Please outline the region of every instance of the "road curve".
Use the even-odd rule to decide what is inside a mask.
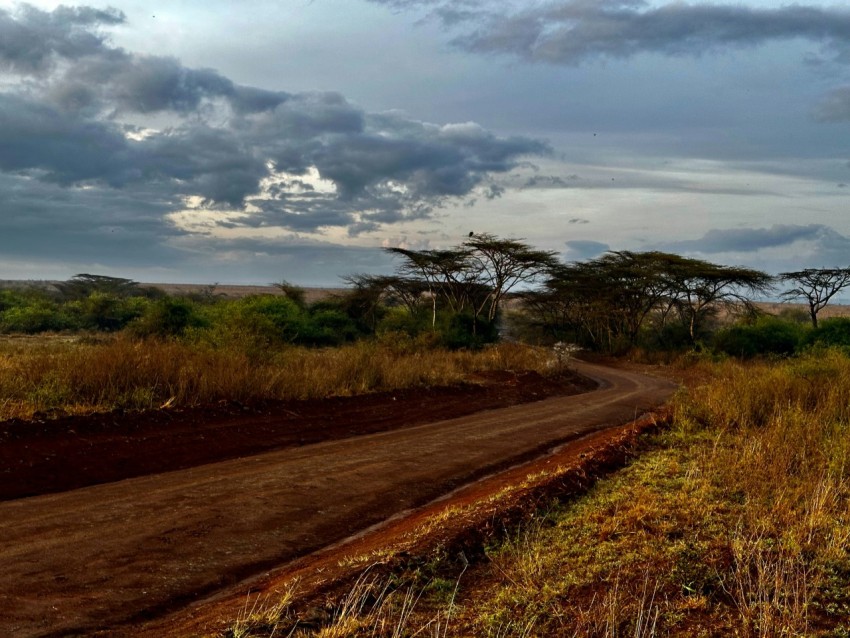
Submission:
[[[0,634],[19,637],[89,635],[103,629],[111,636],[121,635],[123,626],[154,617],[208,593],[346,537],[396,513],[421,504],[496,469],[510,465],[587,432],[622,423],[667,399],[676,387],[667,380],[579,362],[577,369],[601,383],[599,391],[550,399],[404,429],[285,450],[55,494],[0,503]]]

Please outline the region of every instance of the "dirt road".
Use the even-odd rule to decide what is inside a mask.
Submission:
[[[626,421],[670,396],[674,386],[665,380],[582,363],[579,371],[598,380],[603,386],[595,392],[540,401],[423,425],[266,453],[64,492],[0,503],[0,634],[14,636],[75,636],[108,630],[108,635],[122,635],[122,628],[180,607],[196,598],[341,539],[402,510],[422,504],[466,482],[526,458],[583,433]]]

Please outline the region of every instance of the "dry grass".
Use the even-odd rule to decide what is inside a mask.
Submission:
[[[850,361],[838,353],[824,354],[778,363],[702,363],[688,376],[704,381],[681,393],[675,403],[678,424],[670,431],[645,442],[645,453],[628,467],[599,484],[583,499],[556,507],[488,550],[488,560],[467,574],[449,601],[426,591],[404,615],[389,616],[390,607],[381,608],[382,625],[374,623],[376,610],[364,608],[361,614],[316,633],[306,631],[301,635],[368,636],[414,635],[479,636],[738,636],[747,637],[816,636],[847,638],[850,629]]]
[[[165,405],[193,405],[228,400],[315,398],[458,382],[474,371],[502,369],[544,369],[548,359],[547,352],[512,344],[503,344],[477,352],[453,352],[437,349],[417,349],[373,342],[363,342],[338,348],[316,349],[290,347],[257,355],[231,348],[215,348],[178,342],[137,341],[121,336],[92,342],[55,340],[10,340],[0,343],[0,419],[29,418],[36,412],[83,413],[120,409],[148,409]]]
[[[529,635],[640,636],[644,635],[843,636],[850,632],[850,398],[850,361],[839,354],[826,354],[777,364],[705,364],[701,374],[710,380],[682,394],[676,402],[677,427],[656,441],[647,454],[575,505],[568,507],[517,541],[508,542],[492,553],[492,593],[470,605],[464,628],[471,635],[523,635],[503,627],[535,627]]]

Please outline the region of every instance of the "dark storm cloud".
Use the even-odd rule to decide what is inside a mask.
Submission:
[[[0,169],[13,172],[36,170],[42,178],[50,181],[67,184],[98,178],[116,185],[124,180],[120,175],[127,164],[128,142],[113,124],[93,121],[84,121],[62,112],[47,104],[7,93],[0,95]]]
[[[0,10],[0,68],[25,76],[33,76],[44,83],[45,95],[66,110],[114,109],[120,112],[151,113],[170,111],[185,114],[196,111],[204,101],[219,98],[228,102],[237,113],[257,112],[274,108],[288,98],[288,94],[237,85],[214,70],[184,68],[176,58],[158,56],[139,56],[111,46],[104,35],[92,29],[124,22],[124,15],[115,11],[99,11],[85,7],[77,8],[60,7],[50,13],[26,5],[15,14]]]
[[[138,178],[143,181],[160,181],[176,193],[199,195],[213,202],[239,206],[245,197],[257,191],[260,180],[269,173],[263,159],[233,131],[213,127],[203,124],[192,124],[133,143],[138,147],[133,163],[135,169],[139,171]]]
[[[404,184],[411,194],[426,197],[464,196],[480,183],[485,174],[491,172],[505,172],[515,167],[517,156],[546,153],[547,148],[544,144],[523,138],[500,139],[488,133],[468,137],[448,129],[421,125],[404,136],[392,136],[379,132],[364,132],[334,139],[309,155],[322,174],[338,184],[342,197],[354,197],[375,185],[389,180]],[[409,123],[398,122],[403,128]]]
[[[498,137],[474,124],[438,126],[411,120],[396,114],[367,114],[334,93],[298,94],[271,111],[243,119],[239,125],[240,133],[280,170],[294,176],[268,190],[266,198],[254,203],[264,211],[248,222],[257,225],[279,224],[294,230],[314,230],[323,226],[348,226],[353,234],[374,229],[376,224],[387,224],[425,216],[451,198],[465,198],[478,188],[485,197],[498,196],[499,186],[489,183],[491,174],[505,173],[516,167],[523,156],[549,153],[548,147],[539,141],[518,137]],[[303,177],[312,169],[333,186],[332,192],[301,188]]]
[[[48,13],[26,5],[16,12],[0,11],[0,34],[8,34],[8,42],[0,37],[0,65],[21,79],[0,95],[0,171],[55,185],[149,191],[180,209],[181,196],[200,196],[209,208],[242,208],[249,196],[257,213],[225,222],[230,225],[278,225],[301,231],[341,225],[354,234],[402,220],[425,216],[452,198],[471,199],[477,190],[495,194],[492,175],[511,171],[525,156],[549,153],[547,144],[523,137],[500,137],[472,123],[440,126],[412,120],[396,113],[370,114],[333,92],[287,93],[237,85],[213,69],[187,69],[176,58],[136,55],[111,45],[100,30],[125,19],[118,11],[63,7]],[[320,190],[311,182],[317,175],[326,186]],[[138,125],[155,116],[151,129]],[[29,48],[7,45],[26,40]]]
[[[196,194],[213,201],[237,205],[247,195],[257,190],[258,181],[268,173],[264,163],[249,151],[232,132],[194,124],[136,141],[126,138],[115,122],[84,120],[46,104],[7,94],[0,94],[0,169],[67,186],[94,183],[120,188],[135,184],[157,184],[166,191],[175,194]]]
[[[814,241],[821,242],[829,240],[836,231],[819,223],[809,225],[774,225],[768,228],[713,229],[707,232],[702,238],[671,243],[666,246],[666,250],[711,254],[733,252],[749,252],[763,249],[787,246],[799,241]]]
[[[24,3],[15,14],[0,8],[0,67],[22,73],[42,73],[53,65],[57,58],[75,59],[102,51],[104,37],[94,27],[119,24],[125,21],[124,14],[114,9],[100,10],[88,7],[60,7],[51,12],[44,12]]]
[[[155,190],[114,189],[107,187],[70,188],[21,177],[0,174],[0,191],[3,195],[3,231],[0,235],[0,255],[6,258],[43,259],[112,265],[167,266],[181,259],[181,252],[167,246],[167,239],[182,234],[167,223],[163,217],[173,205],[171,201],[161,199]]]
[[[455,2],[424,0],[372,0],[396,8],[425,8],[449,27],[459,29],[461,34],[452,41],[456,46],[474,52],[508,54],[531,60],[559,64],[576,65],[593,58],[623,58],[647,52],[669,55],[697,55],[726,48],[753,46],[776,40],[802,38],[822,43],[840,57],[847,57],[847,43],[850,36],[850,11],[838,8],[822,8],[792,5],[776,9],[757,9],[735,4],[673,3],[653,8],[643,0],[579,0],[552,2],[511,10],[510,4],[481,0],[458,9]]]
[[[207,101],[219,99],[228,104],[238,114],[259,112],[272,109],[287,100],[289,96],[285,93],[240,86],[211,69],[190,69],[182,66],[176,58],[157,56],[135,56],[120,50],[103,48],[99,53],[78,61],[64,73],[52,79],[47,95],[67,110],[112,109],[119,113],[135,113],[148,114],[168,111],[183,115],[195,113]]]

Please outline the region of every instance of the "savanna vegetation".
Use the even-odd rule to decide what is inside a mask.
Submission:
[[[546,353],[514,344],[496,344],[501,305],[505,295],[516,285],[532,281],[554,262],[550,254],[535,250],[521,242],[480,235],[449,251],[394,251],[403,258],[396,277],[351,276],[352,286],[345,292],[308,304],[302,289],[284,282],[276,285],[280,293],[229,299],[216,294],[214,286],[194,295],[172,296],[126,279],[85,273],[50,287],[0,290],[0,332],[9,335],[42,335],[37,339],[7,338],[0,341],[0,419],[120,409],[141,409],[229,400],[309,398],[459,382],[472,371],[495,369],[544,369],[548,364]]]
[[[674,402],[675,420],[671,430],[644,439],[637,459],[575,501],[551,503],[528,523],[493,540],[484,560],[461,569],[444,555],[394,575],[390,581],[361,581],[330,625],[319,630],[292,629],[292,636],[717,636],[850,636],[850,318],[822,319],[821,311],[850,283],[849,269],[808,269],[773,277],[753,269],[723,266],[667,253],[611,252],[587,262],[565,263],[518,240],[475,234],[459,246],[441,250],[390,249],[398,264],[393,275],[351,274],[346,292],[309,305],[298,287],[280,283],[280,293],[227,300],[213,290],[179,298],[114,277],[80,275],[49,290],[0,290],[0,334],[49,336],[0,340],[0,418],[274,398],[307,398],[458,381],[474,370],[551,368],[551,345],[569,343],[596,352],[665,362],[688,381]],[[267,636],[293,624],[285,600],[235,623],[232,635]],[[768,316],[752,300],[770,294],[805,303],[807,308]]]
[[[686,367],[690,382],[674,401],[675,420],[672,429],[643,439],[639,455],[628,467],[597,483],[585,496],[569,502],[550,502],[520,528],[507,529],[485,549],[485,558],[473,565],[438,550],[429,561],[416,563],[386,579],[364,576],[343,602],[330,624],[320,629],[299,628],[285,601],[246,613],[233,624],[232,636],[287,635],[305,637],[426,636],[764,636],[819,636],[837,638],[850,635],[850,362],[840,351],[823,351],[779,362],[712,361],[703,356]]]

